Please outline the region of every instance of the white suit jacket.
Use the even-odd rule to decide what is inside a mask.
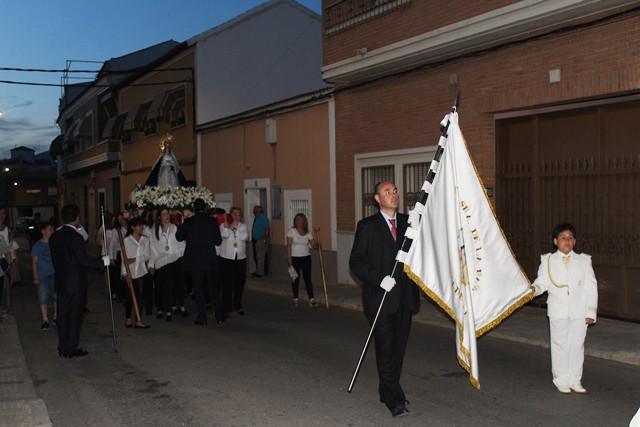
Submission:
[[[573,320],[589,318],[596,320],[598,295],[597,290],[597,283],[592,266],[591,257],[585,254],[578,254],[572,251],[568,254],[571,258],[568,267],[563,262],[564,255],[559,251],[542,255],[537,277],[533,284],[536,296],[548,291],[547,306],[548,317],[555,319],[569,319]]]

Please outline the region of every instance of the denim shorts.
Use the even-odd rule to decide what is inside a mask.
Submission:
[[[50,275],[39,279],[38,290],[38,299],[40,305],[47,305],[50,297],[53,301],[57,301],[57,297],[54,288],[54,275]]]

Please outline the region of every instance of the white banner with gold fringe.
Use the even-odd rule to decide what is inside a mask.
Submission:
[[[533,295],[528,288],[530,283],[517,261],[500,227],[483,185],[471,158],[459,127],[457,112],[453,112],[444,119],[450,121],[447,137],[440,140],[444,150],[439,162],[439,167],[431,184],[425,181],[423,189],[429,195],[424,205],[417,203],[415,211],[421,215],[417,229],[409,229],[407,237],[414,239],[407,253],[399,254],[398,259],[405,263],[405,271],[456,323],[456,341],[458,361],[469,372],[471,384],[480,389],[476,338],[496,326],[516,309],[532,299]]]

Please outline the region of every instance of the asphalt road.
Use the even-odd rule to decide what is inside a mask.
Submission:
[[[339,308],[292,307],[288,298],[250,291],[245,298],[246,317],[234,315],[225,325],[194,326],[193,319],[176,318],[171,324],[151,317],[143,319],[153,326],[148,330],[124,329],[124,309],[121,304],[114,305],[118,352],[114,352],[108,298],[92,285],[80,344],[90,355],[76,359],[58,358],[56,328],[41,332],[35,287],[24,282],[14,288],[15,310],[22,345],[39,397],[45,401],[54,426],[167,426],[264,425],[268,426],[333,425],[368,426],[374,425],[459,426],[626,426],[640,404],[640,368],[592,358],[586,360],[583,384],[590,392],[585,395],[560,395],[551,384],[548,349],[486,337],[479,340],[482,390],[474,389],[456,360],[452,330],[414,324],[405,361],[403,386],[410,402],[411,416],[393,420],[383,403],[379,403],[373,350],[367,354],[352,393],[346,392],[368,330],[363,314]],[[192,300],[187,309],[195,311]]]

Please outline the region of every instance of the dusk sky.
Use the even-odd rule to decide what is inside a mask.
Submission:
[[[265,2],[266,0],[14,0],[0,0],[0,26],[2,33],[0,40],[0,131],[0,159],[10,157],[10,149],[20,146],[32,148],[38,153],[48,150],[50,143],[60,132],[55,122],[58,115],[58,104],[63,90],[59,87],[7,83],[16,82],[59,85],[62,80],[62,72],[5,71],[6,68],[64,70],[69,59],[74,61],[71,69],[99,70],[103,61],[131,53],[171,39],[181,42],[229,20]],[[321,14],[321,0],[297,0],[316,13]],[[70,79],[69,84],[83,81]],[[84,63],[80,61],[98,61]]]

